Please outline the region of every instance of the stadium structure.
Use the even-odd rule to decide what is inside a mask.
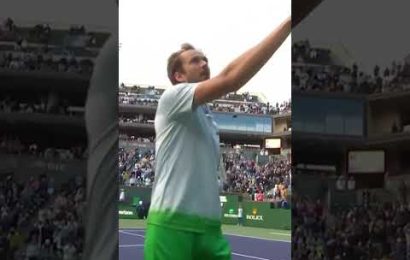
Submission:
[[[31,257],[41,259],[63,259],[68,254],[81,258],[83,250],[84,237],[80,231],[84,228],[81,208],[85,207],[86,159],[87,138],[84,120],[84,107],[90,79],[96,57],[109,36],[108,32],[87,30],[84,26],[59,25],[57,29],[51,24],[39,22],[32,24],[22,23],[7,17],[0,26],[0,77],[1,81],[0,98],[0,175],[1,190],[2,228],[1,241],[22,241],[12,246],[1,246],[0,259],[27,259]],[[62,239],[62,243],[56,241],[53,237],[70,223],[76,226]],[[55,225],[56,221],[68,221],[60,226]],[[54,201],[66,201],[59,206]],[[60,206],[64,208],[64,214],[56,214],[61,211]],[[64,249],[70,248],[69,252]]]
[[[374,70],[370,73],[364,73],[354,61],[347,66],[334,63],[332,57],[338,55],[329,49],[309,45],[309,41],[296,42],[292,47],[292,163],[293,169],[292,189],[292,205],[297,205],[292,216],[292,253],[293,259],[338,259],[380,259],[384,257],[398,259],[407,253],[398,247],[403,247],[410,230],[408,214],[405,215],[408,199],[408,186],[410,182],[410,165],[408,160],[410,153],[410,87],[410,63],[403,57],[404,62],[394,61],[390,67],[381,68],[374,64]],[[395,232],[380,234],[380,228],[389,226]],[[313,220],[309,224],[303,219],[307,216]],[[317,250],[309,250],[313,244],[318,245]],[[377,229],[371,226],[375,222],[379,223]],[[389,211],[391,218],[381,213]],[[312,234],[315,242],[307,237]],[[380,235],[382,241],[373,238]],[[342,246],[338,241],[344,241]]]
[[[289,162],[291,155],[291,106],[290,102],[272,105],[262,102],[260,97],[247,93],[231,93],[208,104],[219,127],[220,145],[223,160],[227,169],[236,160],[251,161],[259,165],[272,164],[280,162]],[[165,89],[159,87],[144,85],[137,85],[129,86],[122,83],[119,87],[120,144],[119,152],[120,160],[120,205],[122,205],[119,210],[120,218],[143,218],[144,214],[137,215],[138,204],[142,202],[146,211],[149,206],[151,185],[155,181],[154,156],[155,152],[154,141],[155,137],[154,122],[156,108],[159,98]],[[266,184],[265,202],[259,204],[267,205],[265,210],[283,210],[282,215],[283,221],[274,221],[269,212],[264,221],[253,205],[243,210],[245,215],[249,215],[248,222],[244,225],[290,229],[290,210],[281,208],[273,203],[266,196],[274,187]],[[224,223],[237,224],[237,211],[239,204],[243,200],[255,200],[255,190],[229,188],[226,183],[221,183],[221,204],[224,209]],[[290,173],[286,180],[290,183]]]

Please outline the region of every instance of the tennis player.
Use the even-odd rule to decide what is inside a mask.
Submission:
[[[224,95],[238,90],[248,82],[262,67],[282,44],[291,31],[291,21],[290,16],[258,44],[235,59],[217,76],[210,78],[210,71],[207,58],[203,53],[189,44],[182,45],[181,49],[169,56],[167,70],[169,79],[173,85],[162,94],[157,109],[155,120],[156,142],[156,177],[153,188],[144,249],[144,259],[166,260],[231,259],[231,250],[221,231],[221,208],[219,199],[218,174],[220,162],[218,129],[208,108],[207,103]]]

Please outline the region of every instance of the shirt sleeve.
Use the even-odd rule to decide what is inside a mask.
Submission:
[[[196,83],[182,83],[177,85],[173,86],[163,94],[161,102],[161,108],[162,112],[166,114],[170,120],[177,120],[185,117],[191,115],[195,107],[193,103],[195,90],[198,84]]]

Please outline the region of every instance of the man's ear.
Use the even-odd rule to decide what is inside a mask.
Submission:
[[[185,82],[186,80],[186,78],[184,74],[180,72],[175,72],[174,75],[175,80],[179,82]]]

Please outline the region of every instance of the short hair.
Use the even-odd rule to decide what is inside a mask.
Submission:
[[[173,85],[179,83],[175,78],[174,76],[175,72],[183,72],[182,61],[179,56],[184,52],[190,50],[195,50],[195,49],[192,44],[187,43],[185,43],[181,45],[181,49],[179,51],[172,53],[168,59],[167,68],[167,74],[169,79]]]

